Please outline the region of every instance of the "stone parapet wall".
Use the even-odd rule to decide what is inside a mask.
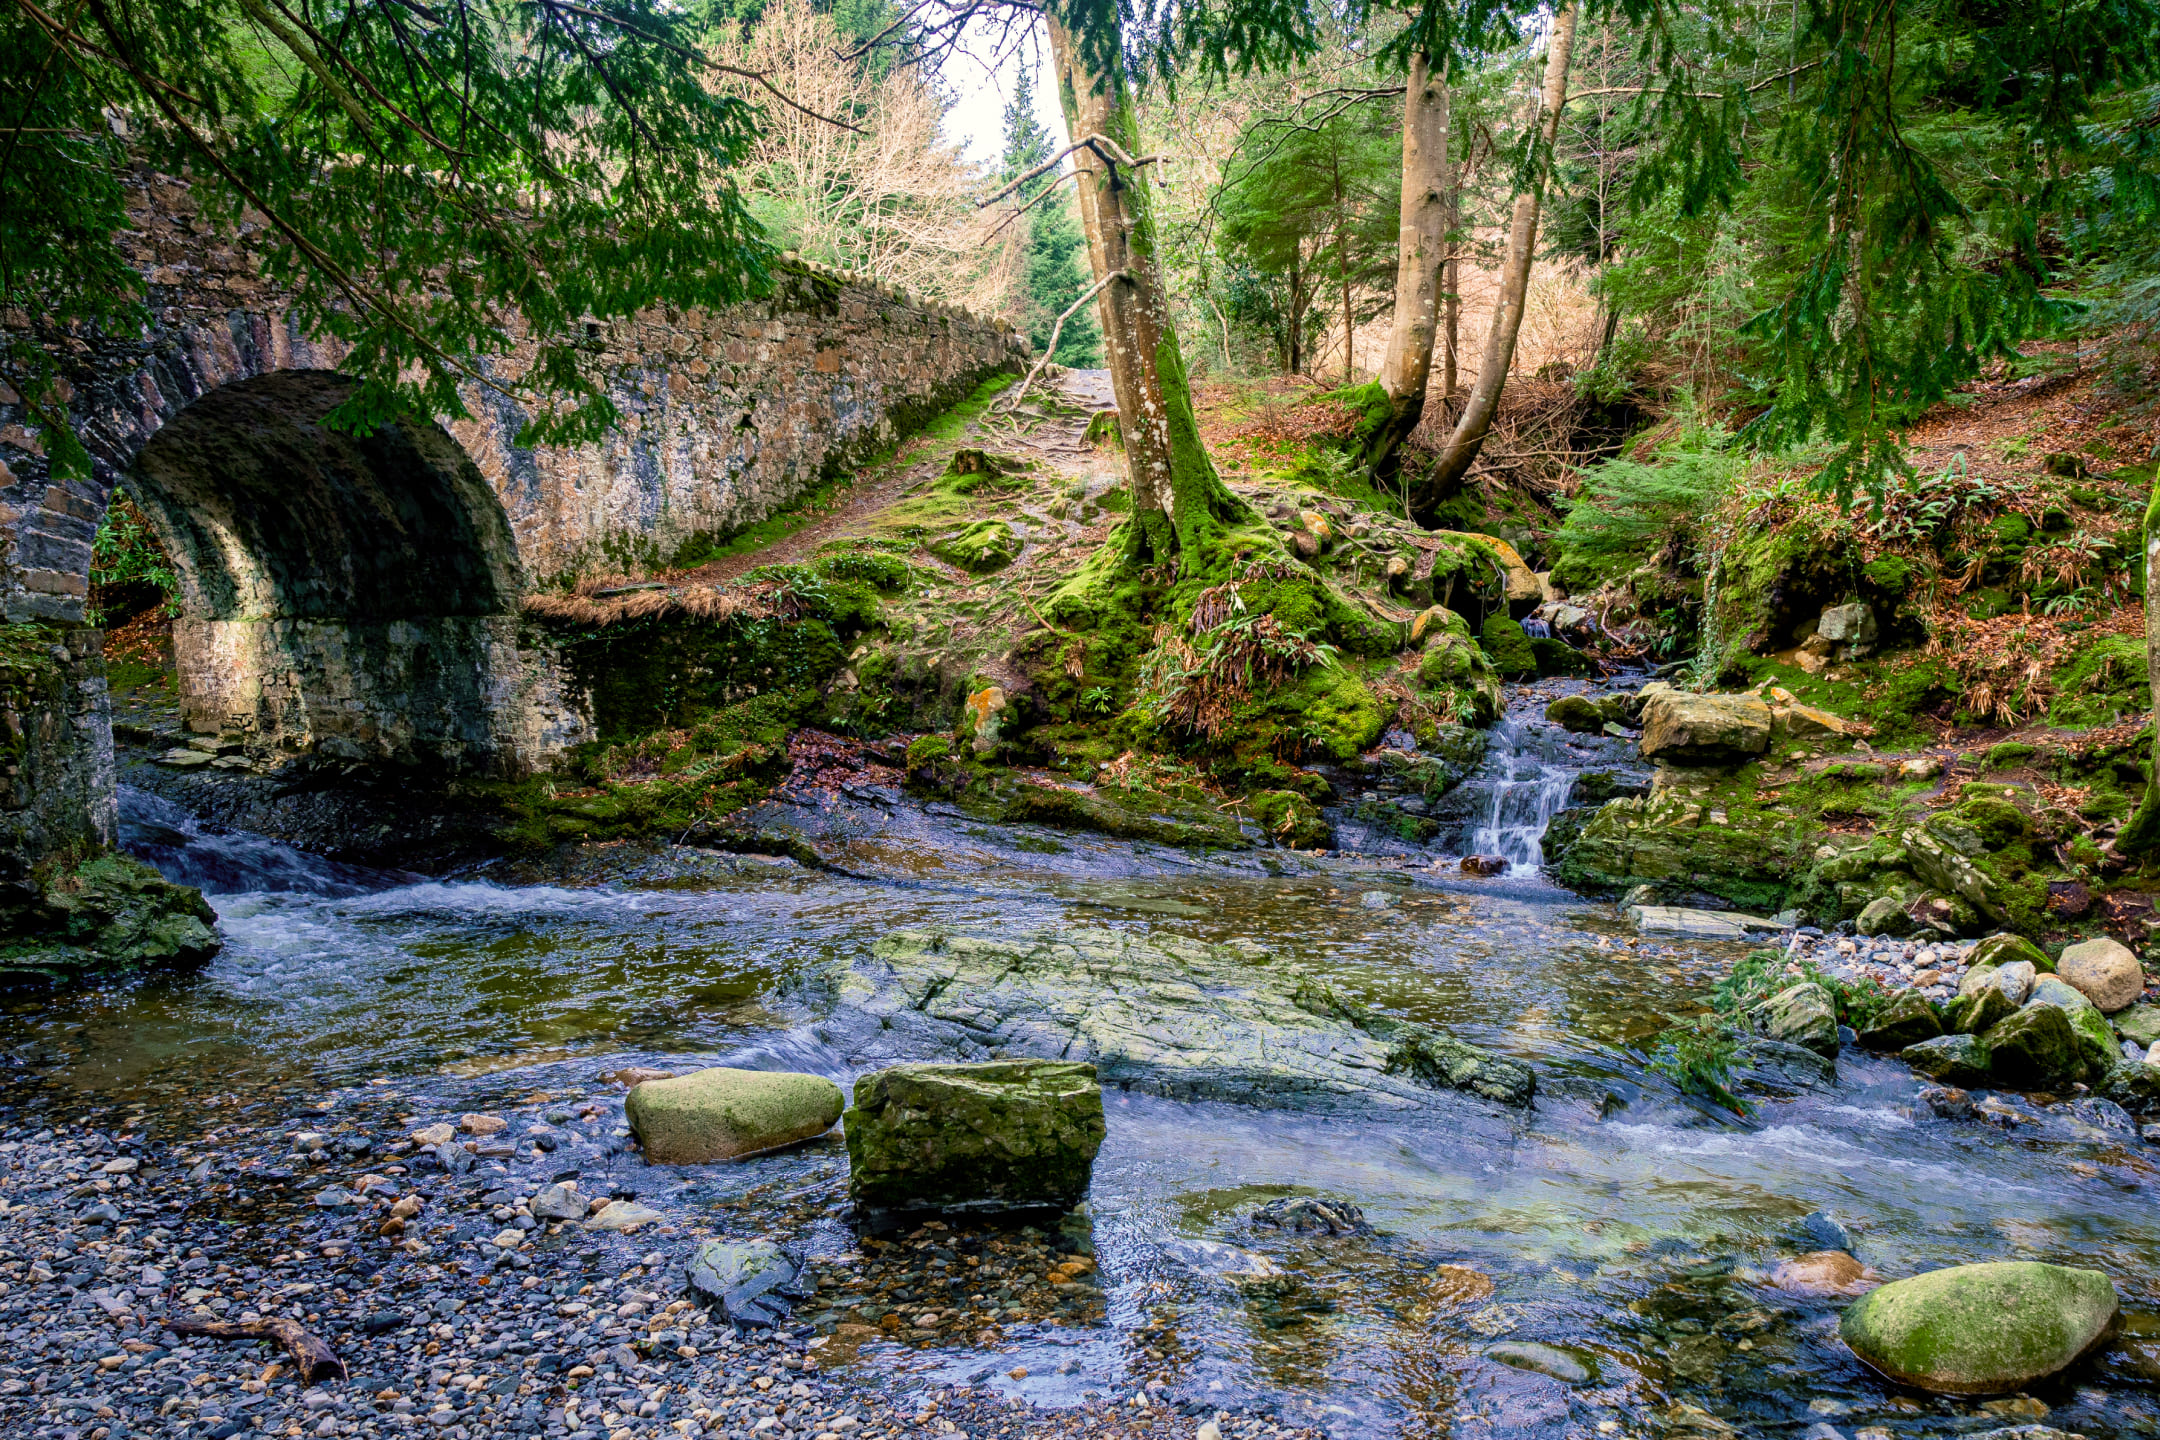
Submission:
[[[594,335],[626,423],[603,443],[582,447],[518,447],[514,439],[528,416],[503,395],[475,384],[463,396],[473,417],[448,424],[500,501],[529,581],[617,563],[665,561],[701,537],[722,535],[767,517],[834,473],[886,447],[998,371],[1027,364],[1026,339],[1004,323],[791,262],[768,297],[712,313],[645,314]],[[130,246],[149,283],[154,323],[142,335],[39,337],[65,351],[76,427],[94,457],[92,479],[54,482],[19,398],[0,387],[0,609],[11,617],[81,618],[90,546],[107,495],[147,439],[184,406],[222,384],[283,369],[336,369],[342,347],[301,333],[276,289],[257,275],[247,236],[221,236],[198,219],[186,186],[160,176],[140,181]],[[522,373],[533,347],[521,342],[489,364],[505,378]],[[32,316],[0,315],[0,329],[32,330]]]

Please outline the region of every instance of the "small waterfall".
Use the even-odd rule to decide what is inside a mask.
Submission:
[[[1565,733],[1549,725],[1527,725],[1509,717],[1498,722],[1489,733],[1486,759],[1473,783],[1486,789],[1486,804],[1468,831],[1468,853],[1503,856],[1513,870],[1537,870],[1543,862],[1541,841],[1550,819],[1569,804],[1580,765],[1565,752]]]
[[[413,877],[341,864],[248,832],[207,830],[195,817],[171,801],[127,785],[119,786],[121,847],[155,868],[168,880],[196,887],[208,894],[293,893],[338,898],[360,896],[407,883]]]

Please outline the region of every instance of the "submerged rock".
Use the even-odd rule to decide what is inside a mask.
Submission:
[[[1106,1132],[1100,1086],[1094,1065],[1074,1061],[1016,1060],[962,1065],[908,1064],[866,1075],[856,1082],[854,1105],[845,1113],[851,1196],[868,1228],[884,1231],[917,1214],[991,1214],[1070,1209],[1086,1195],[1094,1158]]]
[[[1182,1099],[1224,1100],[1270,1108],[1419,1110],[1445,1104],[1436,1091],[1456,1089],[1507,1105],[1527,1105],[1536,1090],[1532,1069],[1432,1029],[1368,1012],[1302,968],[1256,946],[1211,945],[1171,935],[1074,928],[1051,936],[1004,938],[922,930],[889,933],[843,981],[838,1006],[817,1032],[855,1064],[874,1064],[942,1050],[963,1058],[1036,1055],[1092,1061],[1106,1085]]]
[[[1289,1196],[1266,1202],[1252,1213],[1251,1222],[1255,1227],[1283,1230],[1298,1234],[1361,1235],[1372,1233],[1373,1227],[1366,1221],[1360,1208],[1351,1202],[1310,1196]]]
[[[844,1102],[838,1086],[822,1076],[713,1067],[675,1078],[645,1081],[633,1087],[625,1103],[625,1115],[650,1164],[706,1164],[790,1144],[825,1133],[840,1117]]]
[[[1787,1291],[1817,1297],[1847,1297],[1863,1294],[1881,1283],[1881,1277],[1843,1249],[1832,1249],[1810,1253],[1779,1263],[1770,1277],[1771,1284]]]
[[[1486,1358],[1516,1369],[1542,1374],[1572,1387],[1593,1383],[1598,1375],[1594,1359],[1586,1355],[1535,1342],[1511,1341],[1489,1345],[1482,1353]]]
[[[1850,1308],[1841,1320],[1841,1337],[1861,1360],[1894,1381],[1945,1394],[2009,1393],[2065,1369],[2103,1344],[2118,1319],[2119,1304],[2113,1282],[2101,1272],[2032,1262],[1995,1262],[1937,1270],[1880,1287]]]
[[[693,1296],[724,1311],[728,1319],[739,1327],[774,1326],[790,1312],[788,1301],[815,1293],[803,1283],[802,1268],[775,1243],[763,1240],[743,1241],[713,1240],[700,1245],[688,1268],[688,1288]]]
[[[2055,968],[2061,979],[2088,997],[2102,1012],[2113,1013],[2127,1008],[2142,996],[2147,979],[2135,953],[2112,939],[2101,937],[2064,948]]]

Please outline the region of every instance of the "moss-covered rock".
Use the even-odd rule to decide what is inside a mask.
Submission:
[[[1991,1077],[1991,1059],[1985,1040],[1970,1034],[1948,1034],[1911,1045],[1900,1051],[1900,1057],[1921,1073],[1951,1085],[1975,1085],[1987,1083]]]
[[[2030,1262],[1995,1262],[1937,1270],[1881,1287],[1852,1306],[1841,1319],[1840,1334],[1859,1359],[1894,1381],[1945,1394],[1991,1394],[2015,1391],[2064,1370],[2102,1345],[2116,1324],[2120,1307],[2113,1282],[2101,1272]]]
[[[1294,792],[1277,790],[1256,792],[1247,798],[1247,808],[1252,817],[1278,845],[1294,849],[1322,849],[1332,845],[1332,830],[1311,801]]]
[[[125,855],[109,854],[92,859],[25,893],[13,903],[0,905],[0,986],[99,978],[148,970],[199,965],[216,956],[222,944],[214,928],[217,917],[198,889],[169,882],[148,866]]]
[[[1597,704],[1584,696],[1568,695],[1556,700],[1547,706],[1544,717],[1572,733],[1601,733],[1606,720]]]
[[[1500,612],[1487,617],[1480,631],[1479,643],[1495,669],[1503,678],[1514,679],[1532,677],[1538,674],[1537,655],[1520,623]]]
[[[2032,964],[2038,973],[2053,974],[2057,965],[2043,950],[2024,937],[2008,932],[1998,932],[1979,941],[1969,954],[1967,964],[1973,969],[1992,969],[2008,963],[2023,961]]]
[[[2031,1088],[2076,1083],[2088,1073],[2078,1036],[2065,1011],[2053,1005],[2039,1004],[2021,1008],[1988,1027],[1982,1034],[1991,1056],[1991,1069],[2000,1083]]]
[[[1003,568],[1019,555],[1022,543],[1009,523],[995,520],[982,520],[937,537],[927,547],[930,553],[971,574],[987,574]]]
[[[1093,1064],[1056,1060],[1005,1060],[979,1064],[909,1064],[869,1074],[856,1081],[854,1103],[845,1113],[851,1194],[862,1220],[873,1230],[889,1229],[924,1214],[989,1214],[1068,1209],[1085,1197],[1095,1156],[1106,1133],[1100,1086]]]
[[[838,1087],[822,1076],[713,1067],[670,1079],[645,1081],[633,1087],[625,1103],[626,1118],[649,1163],[673,1165],[707,1164],[790,1144],[824,1133],[839,1119],[844,1100]]]
[[[1868,1022],[1857,1030],[1858,1042],[1865,1048],[1882,1051],[1899,1051],[1942,1035],[1942,1021],[1933,1004],[1917,990],[1899,990]]]
[[[1752,1014],[1758,1030],[1772,1039],[1800,1045],[1834,1060],[1839,1048],[1838,1025],[1835,1001],[1825,986],[1805,981],[1785,988],[1762,1003]]]

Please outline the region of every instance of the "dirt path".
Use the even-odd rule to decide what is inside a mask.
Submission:
[[[950,438],[933,441],[919,436],[903,443],[893,459],[872,476],[859,479],[840,496],[840,503],[801,529],[766,546],[713,561],[677,578],[707,584],[731,581],[761,565],[807,561],[827,542],[862,531],[870,519],[943,473],[954,449],[975,448],[1037,460],[1074,478],[1091,478],[1101,467],[1084,437],[1090,415],[1113,404],[1108,371],[1066,371],[1053,381],[1038,381],[1016,413],[1006,414],[1004,394]]]

